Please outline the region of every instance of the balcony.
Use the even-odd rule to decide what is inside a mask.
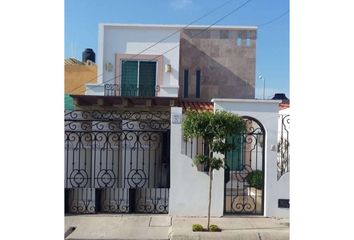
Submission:
[[[136,84],[121,84],[123,85],[117,84],[105,84],[104,87],[104,95],[107,96],[117,96],[138,97],[155,97],[160,90],[160,88],[158,84],[157,86],[151,85],[143,85],[142,83],[138,88]]]

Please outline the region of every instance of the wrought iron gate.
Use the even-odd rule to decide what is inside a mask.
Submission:
[[[290,118],[290,114],[282,114],[281,116],[280,114],[281,123],[280,130],[280,134],[278,134],[278,143],[277,150],[278,156],[277,163],[278,167],[277,172],[277,178],[278,180],[286,173],[290,171],[290,164],[289,166],[290,158],[290,154],[289,149],[290,145],[289,140]]]
[[[225,173],[224,196],[224,212],[227,214],[263,214],[264,208],[264,160],[265,150],[264,146],[265,136],[265,132],[264,128],[260,122],[254,118],[246,116],[242,118],[245,120],[247,128],[247,133],[243,136],[234,136],[226,141],[231,141],[238,146],[235,150],[226,154],[225,159]]]
[[[98,212],[119,213],[168,213],[170,178],[170,160],[169,156],[170,150],[170,111],[163,112],[159,111],[154,112],[144,111],[134,112],[126,111],[122,112],[114,111],[66,111],[65,116],[65,211],[69,213],[94,213]]]

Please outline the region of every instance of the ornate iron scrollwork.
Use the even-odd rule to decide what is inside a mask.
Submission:
[[[115,84],[105,84],[104,87],[104,95],[107,96],[142,96],[140,97],[149,96],[156,96],[156,94],[160,91],[160,87],[161,86],[157,85],[154,87],[150,85],[140,85],[139,87],[135,84],[126,84],[122,86],[123,85]]]
[[[169,158],[166,159],[166,151],[169,147],[170,111],[157,111],[153,112],[145,111],[106,111],[95,110],[91,111],[65,111],[65,189],[70,192],[70,200],[66,200],[68,212],[81,213],[92,213],[98,211],[124,213],[134,211],[150,213],[168,213],[168,203],[169,171]],[[138,196],[129,196],[135,190],[144,191],[149,188],[154,190],[160,188],[166,188],[164,198],[158,194],[148,195],[141,195],[138,203]],[[144,209],[141,208],[141,201],[152,203]]]
[[[277,177],[278,175],[278,180],[286,173],[290,171],[289,166],[290,156],[289,149],[290,145],[289,140],[289,133],[290,119],[290,115],[281,115],[281,126],[279,139],[277,147],[278,159],[277,165],[278,165],[278,171]]]
[[[226,181],[225,182],[225,199],[224,210],[227,215],[229,213],[234,214],[263,214],[263,199],[264,177],[259,178],[257,186],[253,184],[254,179],[250,182],[251,178],[256,175],[255,173],[260,174],[264,172],[264,158],[265,150],[264,146],[265,138],[265,132],[264,128],[260,122],[254,118],[245,116],[243,118],[246,124],[247,133],[241,137],[241,147],[236,149],[234,155],[233,159],[227,159],[226,164],[229,170],[226,172],[230,175],[225,177]],[[233,165],[228,167],[228,164]],[[232,168],[233,166],[240,166],[236,167]]]

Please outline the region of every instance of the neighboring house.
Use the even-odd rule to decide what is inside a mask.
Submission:
[[[206,150],[202,138],[184,142],[181,126],[184,111],[188,109],[203,111],[226,110],[242,116],[246,122],[248,130],[246,135],[231,139],[231,141],[240,141],[240,148],[226,155],[226,170],[222,169],[214,172],[213,202],[211,212],[212,216],[221,216],[225,214],[255,214],[267,216],[288,216],[288,208],[284,211],[278,207],[277,191],[277,153],[273,146],[277,146],[279,108],[280,100],[255,100],[255,65],[256,27],[215,26],[210,28],[203,26],[191,26],[186,30],[178,31],[183,27],[176,25],[153,25],[99,24],[99,34],[97,83],[87,83],[85,95],[72,94],[75,110],[66,110],[65,115],[65,204],[66,212],[77,213],[107,212],[112,213],[167,213],[173,215],[205,216],[207,212],[207,191],[208,177],[200,166],[192,166],[192,156]],[[246,177],[257,170],[263,175],[260,188],[251,187]]]
[[[178,32],[184,26],[176,25],[143,25],[121,24],[99,24],[98,73],[97,84],[87,84],[86,95],[142,96],[174,97],[187,98],[198,98],[209,101],[214,97],[253,99],[255,94],[256,31],[257,27],[213,26],[206,30],[207,26],[191,26]],[[154,46],[150,46],[161,39],[165,39]]]
[[[82,61],[80,61],[74,58],[69,58],[65,59],[64,64],[65,62],[64,69],[64,76],[65,82],[64,80],[65,103],[64,107],[67,109],[73,110],[74,108],[73,100],[70,96],[70,94],[74,94],[83,95],[85,92],[85,83],[95,83],[97,75],[97,66],[95,63],[95,55],[92,49],[84,49]]]
[[[94,62],[90,61],[83,62],[78,60],[74,58],[65,59],[65,73],[64,78],[65,76],[65,93],[70,94],[85,94],[85,83],[89,82],[92,83],[96,83],[97,73],[97,66]]]

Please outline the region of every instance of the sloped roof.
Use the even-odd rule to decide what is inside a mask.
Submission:
[[[183,100],[179,100],[178,105],[178,106],[183,108],[183,111],[190,110],[194,110],[198,112],[202,112],[206,111],[213,112],[214,110],[214,104],[211,102],[205,102],[193,101]],[[280,103],[279,106],[279,110],[282,110],[290,107],[290,104],[288,103]]]
[[[74,58],[68,58],[66,59],[65,60],[65,65],[76,65],[74,64],[81,65],[85,65],[84,63]]]
[[[178,106],[183,108],[183,111],[190,110],[194,110],[198,112],[204,112],[206,111],[213,112],[214,106],[215,105],[211,102],[205,102],[193,101],[183,100],[179,100],[178,105]]]

